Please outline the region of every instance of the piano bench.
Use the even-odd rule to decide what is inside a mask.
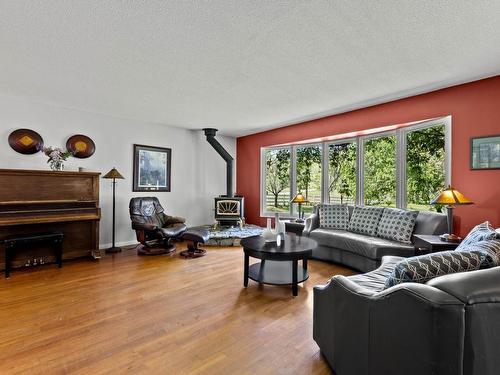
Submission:
[[[45,233],[22,235],[16,235],[10,236],[4,239],[5,249],[5,277],[9,279],[11,270],[11,265],[14,253],[18,249],[36,244],[45,243],[53,244],[52,245],[56,254],[56,261],[60,269],[62,266],[62,249],[63,233],[57,232],[51,232],[49,233]]]

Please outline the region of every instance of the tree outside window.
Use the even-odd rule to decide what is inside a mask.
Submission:
[[[316,146],[298,147],[296,153],[296,180],[297,192],[303,193],[309,201],[309,203],[303,207],[305,213],[312,212],[312,207],[316,204],[321,203],[321,196],[322,174],[321,170],[322,160],[321,145],[314,145]]]
[[[265,159],[266,169],[265,173],[266,183],[265,182],[266,198],[265,206],[267,212],[289,212],[290,190],[290,172],[291,160],[290,149],[286,148],[282,148],[280,149],[268,149],[265,153]]]
[[[328,147],[328,162],[329,182],[328,186],[329,200],[330,203],[350,204],[354,204],[356,199],[356,180],[357,148],[355,142],[331,144]]]
[[[407,152],[406,163],[407,185],[407,208],[418,210],[441,210],[440,206],[431,206],[429,203],[445,185],[445,125],[438,125],[431,127],[413,131],[407,133]]]

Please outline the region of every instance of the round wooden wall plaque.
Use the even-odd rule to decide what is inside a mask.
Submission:
[[[74,157],[83,159],[88,158],[94,154],[96,149],[95,144],[92,139],[84,135],[78,134],[79,135],[74,135],[69,138],[66,143],[66,147],[68,151],[72,153]]]
[[[22,154],[34,154],[42,150],[44,143],[43,138],[36,132],[32,130],[28,129],[17,129],[10,134],[8,138],[9,145],[16,151]]]

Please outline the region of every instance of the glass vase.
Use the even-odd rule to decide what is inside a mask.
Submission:
[[[51,170],[56,171],[63,171],[64,169],[64,163],[61,161],[52,161],[49,163]]]

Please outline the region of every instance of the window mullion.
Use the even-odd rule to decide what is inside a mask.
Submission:
[[[322,147],[322,180],[321,203],[329,203],[329,189],[328,191],[329,185],[329,148],[327,144],[323,142],[321,147]]]
[[[397,142],[396,149],[396,206],[399,208],[406,208],[407,202],[406,204],[407,199],[406,194],[407,187],[406,178],[406,132],[401,129],[397,131],[396,142]]]
[[[364,178],[364,137],[358,137],[357,140],[357,179],[356,186],[357,184],[356,199],[356,205],[364,205],[364,182],[363,184]]]
[[[297,151],[297,146],[291,146],[290,155],[291,155],[290,176],[290,198],[289,196],[290,201],[293,199],[296,194],[297,185],[296,182],[296,169],[297,165],[296,161]],[[294,204],[290,203],[290,205],[289,212],[291,216],[295,216],[295,209]]]

